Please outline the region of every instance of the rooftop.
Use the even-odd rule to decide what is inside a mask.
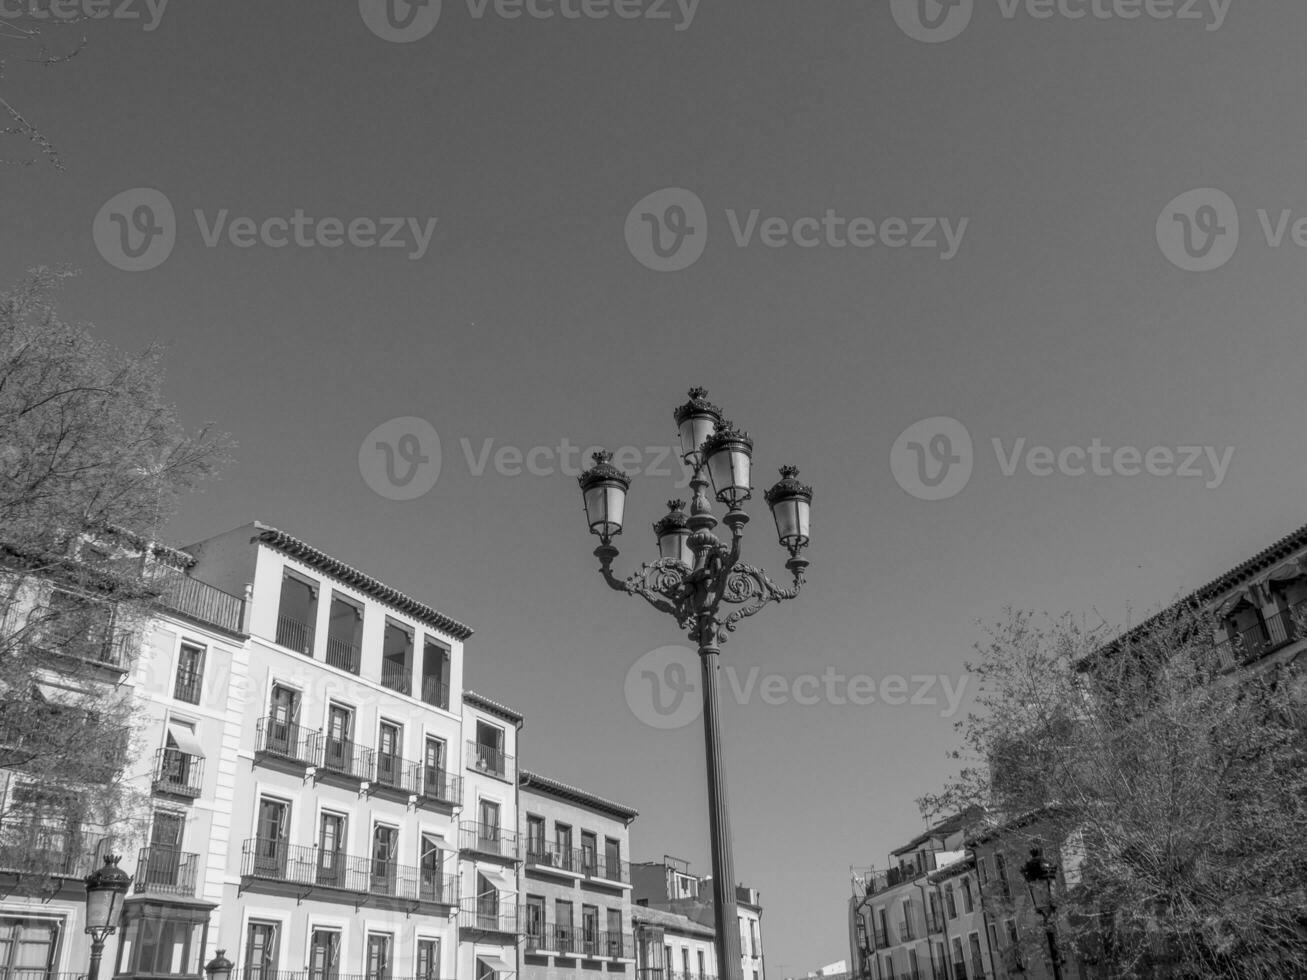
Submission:
[[[485,697],[471,690],[465,690],[463,696],[464,702],[507,720],[521,725],[524,720],[522,715],[513,709],[491,699]]]
[[[527,788],[542,792],[563,800],[581,805],[623,821],[628,824],[638,816],[638,811],[622,804],[597,796],[575,787],[530,771],[520,771],[519,776],[519,785],[523,788]]]
[[[715,936],[715,928],[693,920],[682,914],[644,906],[632,905],[631,910],[633,922],[653,925],[681,933],[710,939]]]

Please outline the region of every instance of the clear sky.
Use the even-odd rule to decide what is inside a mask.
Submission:
[[[1307,214],[1302,3],[1148,4],[1048,4],[976,0],[961,34],[936,44],[910,37],[911,2],[712,0],[669,20],[511,17],[448,0],[433,31],[410,43],[389,43],[368,27],[355,2],[215,0],[168,4],[154,31],[126,18],[81,26],[89,44],[69,63],[38,69],[8,44],[1,94],[49,134],[68,165],[0,171],[0,268],[11,281],[36,262],[77,264],[85,273],[65,290],[63,308],[123,347],[168,344],[168,389],[188,421],[216,420],[240,441],[239,460],[166,530],[180,544],[257,518],[284,528],[475,627],[466,655],[470,685],[525,712],[524,765],[638,807],[633,856],[678,855],[709,871],[701,730],[654,730],[627,704],[626,673],[649,650],[686,641],[671,621],[602,585],[570,474],[518,474],[492,457],[500,447],[663,446],[675,437],[670,411],[698,383],[755,437],[759,488],[791,461],[817,489],[806,594],[749,620],[724,651],[742,684],[751,666],[793,682],[803,674],[944,675],[956,686],[978,627],[1011,605],[1127,622],[1307,521],[1303,411],[1307,251],[1294,242],[1293,221]],[[876,864],[922,826],[913,800],[946,777],[953,722],[938,704],[768,704],[757,692],[724,708],[737,876],[762,890],[772,977],[844,958],[848,866]],[[438,219],[426,249],[282,246],[204,241],[219,219],[294,217]],[[178,217],[173,251],[161,265],[133,274],[108,261],[91,235],[97,212],[120,192],[145,187],[165,195]],[[373,490],[360,469],[360,447],[375,428],[401,416],[426,419],[441,437],[441,473],[428,493],[407,502]],[[642,197],[682,187],[703,203],[708,236],[700,258],[679,271],[651,271],[627,243],[628,216]],[[971,481],[947,500],[906,492],[896,474],[912,487],[913,465],[957,454],[959,429],[903,431],[939,415],[959,421],[975,445]],[[1167,204],[1192,188],[1218,188],[1236,206],[1242,239],[1231,257],[1232,214],[1217,196],[1187,214],[1223,266],[1183,272],[1161,247],[1186,218]],[[1227,470],[1201,461],[1198,476],[1141,474],[1130,451],[1086,469],[1094,440],[1111,449],[1234,448]],[[634,483],[620,569],[644,559],[675,479],[641,474]],[[895,247],[895,218],[968,221],[958,249]],[[761,499],[746,544],[749,559],[784,574]],[[870,247],[834,246],[853,232],[826,213],[887,236]],[[677,216],[665,195],[648,207],[671,231]],[[1005,474],[1000,454],[1046,445]]]

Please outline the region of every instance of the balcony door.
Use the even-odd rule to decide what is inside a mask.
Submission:
[[[582,926],[584,947],[584,954],[591,956],[597,955],[599,924],[598,911],[597,907],[586,905],[582,909]]]
[[[257,830],[255,846],[255,873],[282,878],[285,874],[288,852],[287,844],[289,823],[289,805],[281,801],[261,797],[259,804]]]
[[[278,923],[251,921],[248,927],[244,966],[244,980],[274,980],[278,964]]]
[[[545,859],[545,820],[541,817],[529,815],[527,819],[527,844],[528,856],[532,859],[539,861]]]
[[[156,811],[153,816],[148,860],[146,869],[147,883],[157,887],[171,887],[179,884],[181,842],[184,826],[184,815],[168,811]]]
[[[498,776],[505,775],[504,734],[502,729],[478,720],[477,725],[477,768]]]
[[[366,967],[366,980],[390,980],[390,951],[391,939],[390,935],[369,934],[367,938],[365,963]]]
[[[606,913],[607,917],[606,927],[607,931],[607,939],[606,954],[610,957],[622,957],[626,955],[623,942],[623,927],[621,910],[609,908]]]
[[[498,803],[481,799],[479,808],[478,841],[478,848],[491,853],[498,853],[500,848],[500,808]]]
[[[498,929],[499,898],[497,888],[483,875],[478,873],[476,878],[477,884],[476,909],[477,924],[479,928],[487,930],[494,930]]]
[[[27,918],[19,916],[0,916],[0,975],[8,980],[23,980],[27,978],[41,978],[49,976],[55,961],[60,931],[59,923],[53,919]]]
[[[282,755],[291,756],[298,750],[298,733],[299,693],[294,689],[275,683],[272,689],[269,714],[269,726],[267,734],[267,749]]]
[[[389,895],[394,895],[397,869],[396,861],[399,833],[396,828],[380,825],[374,828],[372,848],[371,891]]]
[[[330,769],[347,773],[351,772],[353,764],[353,713],[348,707],[333,703],[329,705],[328,714],[324,765]]]
[[[343,887],[345,868],[344,844],[346,833],[346,817],[340,814],[322,813],[318,844],[317,883],[329,886]]]
[[[415,980],[437,980],[440,973],[440,941],[437,937],[430,939],[419,939],[417,945],[416,975]]]
[[[381,722],[380,727],[377,754],[377,778],[380,783],[390,786],[398,786],[400,781],[401,762],[400,758],[401,730],[398,725],[388,722]]]
[[[424,791],[427,796],[442,799],[447,798],[445,786],[446,780],[446,743],[439,738],[429,737],[425,740],[424,753]]]
[[[431,902],[445,902],[443,868],[445,855],[441,846],[442,842],[440,838],[425,833],[421,837],[419,861],[420,885],[420,900]]]
[[[311,936],[308,980],[335,980],[339,975],[339,955],[341,939],[339,931],[324,929],[313,929]]]

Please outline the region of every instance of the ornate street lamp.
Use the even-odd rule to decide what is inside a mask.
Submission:
[[[215,958],[205,966],[205,972],[210,980],[230,980],[234,964],[225,957],[225,949],[217,949]]]
[[[90,980],[97,980],[106,936],[115,933],[131,878],[118,867],[120,856],[106,856],[104,865],[85,878],[86,898],[86,933],[92,936],[91,956],[88,976]]]
[[[692,469],[690,513],[686,516],[683,501],[669,501],[669,513],[654,525],[659,558],[622,580],[611,569],[618,552],[611,539],[621,532],[626,494],[631,480],[611,464],[611,453],[594,453],[595,466],[579,476],[589,528],[601,539],[593,554],[599,559],[601,575],[613,590],[640,596],[661,611],[671,614],[697,645],[701,663],[717,957],[720,980],[742,980],[732,849],[721,742],[718,682],[720,647],[743,619],[759,612],[765,605],[797,597],[809,562],[801,553],[808,543],[812,488],[797,481],[797,468],[782,467],[782,479],[764,494],[773,515],[780,544],[790,553],[786,565],[794,581],[790,588],[779,587],[759,568],[740,562],[743,530],[750,519],[741,506],[751,498],[752,438],[724,419],[720,409],[708,401],[705,388],[692,388],[687,402],[675,410],[682,458]],[[711,482],[715,498],[729,508],[722,519],[731,532],[729,544],[713,533],[717,524],[707,492]]]
[[[1031,857],[1022,867],[1022,875],[1027,883],[1033,906],[1043,919],[1052,967],[1054,980],[1062,980],[1061,965],[1054,914],[1056,910],[1053,890],[1058,874],[1058,866],[1043,856],[1040,848],[1031,850]]]

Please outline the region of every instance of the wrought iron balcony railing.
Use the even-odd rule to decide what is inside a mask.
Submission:
[[[350,739],[333,736],[327,733],[313,733],[310,759],[325,772],[360,781],[373,779],[375,753],[371,749],[359,745]]]
[[[473,821],[463,821],[460,826],[460,846],[464,850],[517,861],[519,857],[518,836],[516,832],[492,825],[483,824]]]
[[[318,732],[302,728],[298,723],[271,717],[258,719],[256,737],[256,754],[272,756],[306,766],[315,765],[317,760],[316,752]]]
[[[312,625],[286,615],[279,615],[277,621],[276,635],[275,639],[278,644],[303,654],[311,656],[313,652],[314,642]]]
[[[140,850],[137,868],[134,878],[134,891],[138,894],[157,894],[195,897],[200,855],[163,847],[147,847]]]
[[[515,778],[514,759],[498,748],[469,740],[467,744],[467,768],[505,780],[511,781]]]
[[[148,574],[154,585],[161,590],[156,600],[158,604],[203,623],[216,626],[233,633],[241,632],[243,623],[244,600],[168,566],[155,564],[151,566]]]
[[[155,793],[184,797],[194,799],[200,797],[202,791],[204,759],[175,748],[163,748],[156,751],[156,763],[152,788]]]
[[[101,855],[110,850],[111,838],[103,830],[75,825],[60,824],[56,814],[31,819],[7,817],[0,821],[0,871],[37,876],[84,877],[99,866]]]
[[[594,861],[586,862],[584,869],[588,878],[598,880],[622,883],[630,883],[630,863],[615,857],[601,853],[596,855]]]
[[[458,878],[435,870],[306,846],[289,845],[280,841],[257,838],[245,840],[242,849],[242,877],[330,889],[364,895],[380,896],[450,906],[457,906]]]
[[[519,928],[518,910],[516,905],[498,900],[497,895],[494,901],[483,899],[465,899],[461,904],[458,916],[458,924],[461,929],[517,935]]]
[[[528,842],[524,863],[529,867],[551,868],[579,874],[583,873],[581,853],[578,849],[563,847],[554,842],[536,840]]]
[[[380,681],[383,687],[410,696],[412,692],[412,666],[408,663],[399,663],[385,659],[382,664]]]
[[[421,699],[428,704],[445,709],[449,708],[450,687],[448,682],[437,676],[423,677],[421,687]]]
[[[420,794],[423,799],[437,803],[449,805],[460,805],[462,801],[462,777],[450,774],[445,768],[422,765],[421,770],[421,785]]]
[[[1303,601],[1240,631],[1232,633],[1227,640],[1216,645],[1217,667],[1229,668],[1259,659],[1307,635],[1299,625],[1299,621],[1307,611],[1307,601]]]
[[[361,651],[359,647],[350,641],[340,639],[329,635],[326,642],[326,662],[330,665],[356,675],[360,672],[361,661]]]

